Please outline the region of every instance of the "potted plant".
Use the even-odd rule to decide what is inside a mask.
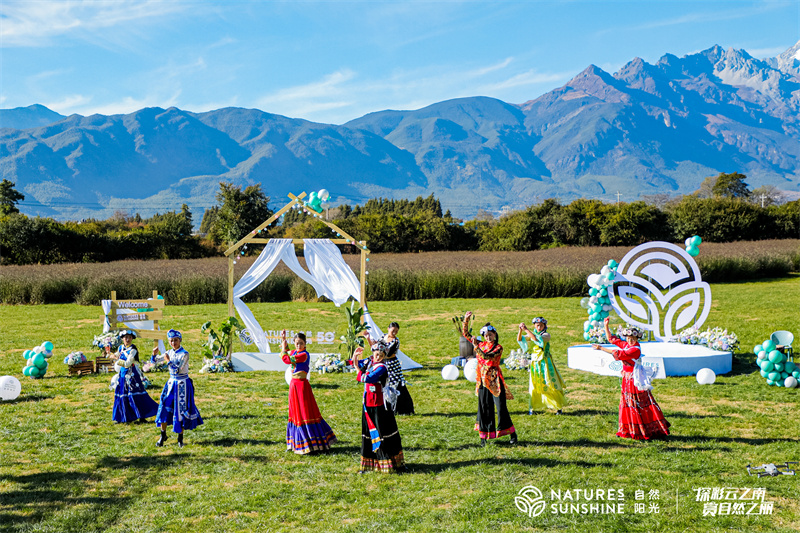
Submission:
[[[369,329],[369,325],[362,323],[363,311],[362,307],[355,308],[355,301],[353,301],[349,308],[345,307],[345,313],[347,321],[347,329],[344,335],[340,336],[341,344],[349,362],[350,360],[355,366],[355,361],[352,361],[356,350],[364,347],[364,337],[360,334]]]
[[[241,323],[234,317],[229,317],[220,324],[219,333],[211,328],[211,321],[208,321],[201,326],[201,331],[208,334],[206,342],[202,344],[202,353],[204,357],[204,366],[200,372],[230,372],[234,370],[231,361],[231,350],[233,337],[239,330],[243,329]]]

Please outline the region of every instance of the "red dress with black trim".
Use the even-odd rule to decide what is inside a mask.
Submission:
[[[293,350],[287,354],[282,355],[282,362],[293,365],[293,376],[290,382],[287,433],[286,431],[287,450],[291,450],[298,454],[307,454],[313,451],[321,451],[328,450],[331,444],[337,440],[332,430],[323,418],[319,410],[307,376],[309,369],[309,355],[307,351]]]
[[[616,436],[638,440],[647,440],[655,438],[663,438],[669,435],[670,424],[665,418],[662,411],[649,390],[640,390],[635,386],[633,375],[635,361],[642,355],[638,344],[633,345],[612,335],[609,341],[621,349],[613,352],[613,358],[623,363],[621,392],[619,411],[619,428]]]

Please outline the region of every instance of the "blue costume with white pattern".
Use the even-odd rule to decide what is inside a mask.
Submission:
[[[176,350],[172,349],[167,352],[169,359],[168,365],[170,377],[164,387],[156,416],[156,425],[172,423],[174,433],[180,433],[185,429],[191,430],[202,424],[202,419],[194,401],[194,388],[192,380],[188,377],[189,353],[181,346]]]
[[[119,369],[118,381],[115,390],[115,397],[112,412],[112,418],[115,422],[122,423],[133,422],[139,419],[147,418],[155,415],[158,409],[158,404],[150,397],[145,388],[143,376],[135,360],[137,349],[132,345],[127,347],[123,346],[119,348],[118,355],[119,359],[115,366]]]

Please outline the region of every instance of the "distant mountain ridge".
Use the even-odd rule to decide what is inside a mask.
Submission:
[[[66,218],[104,217],[119,209],[143,214],[176,209],[187,202],[199,219],[204,208],[214,205],[219,180],[245,185],[256,183],[281,206],[288,193],[329,188],[333,203],[359,203],[370,197],[410,198],[433,193],[457,216],[471,217],[481,208],[491,211],[520,208],[553,196],[567,202],[579,197],[615,198],[618,190],[624,202],[655,193],[684,194],[694,191],[706,176],[736,171],[746,174],[751,187],[769,184],[788,191],[800,191],[800,42],[779,56],[761,61],[740,50],[715,47],[680,58],[667,53],[655,65],[636,58],[612,75],[592,64],[563,86],[520,105],[485,97],[459,98],[411,111],[379,111],[338,126],[285,117],[253,109],[228,108],[202,113],[149,107],[127,115],[62,116],[41,106],[0,111],[0,169],[27,197],[22,212]],[[4,126],[49,118],[52,123],[24,128]]]

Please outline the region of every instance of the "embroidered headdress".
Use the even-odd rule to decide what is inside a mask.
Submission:
[[[180,331],[174,329],[170,329],[167,333],[168,340],[169,339],[175,338],[182,339],[182,335]]]

